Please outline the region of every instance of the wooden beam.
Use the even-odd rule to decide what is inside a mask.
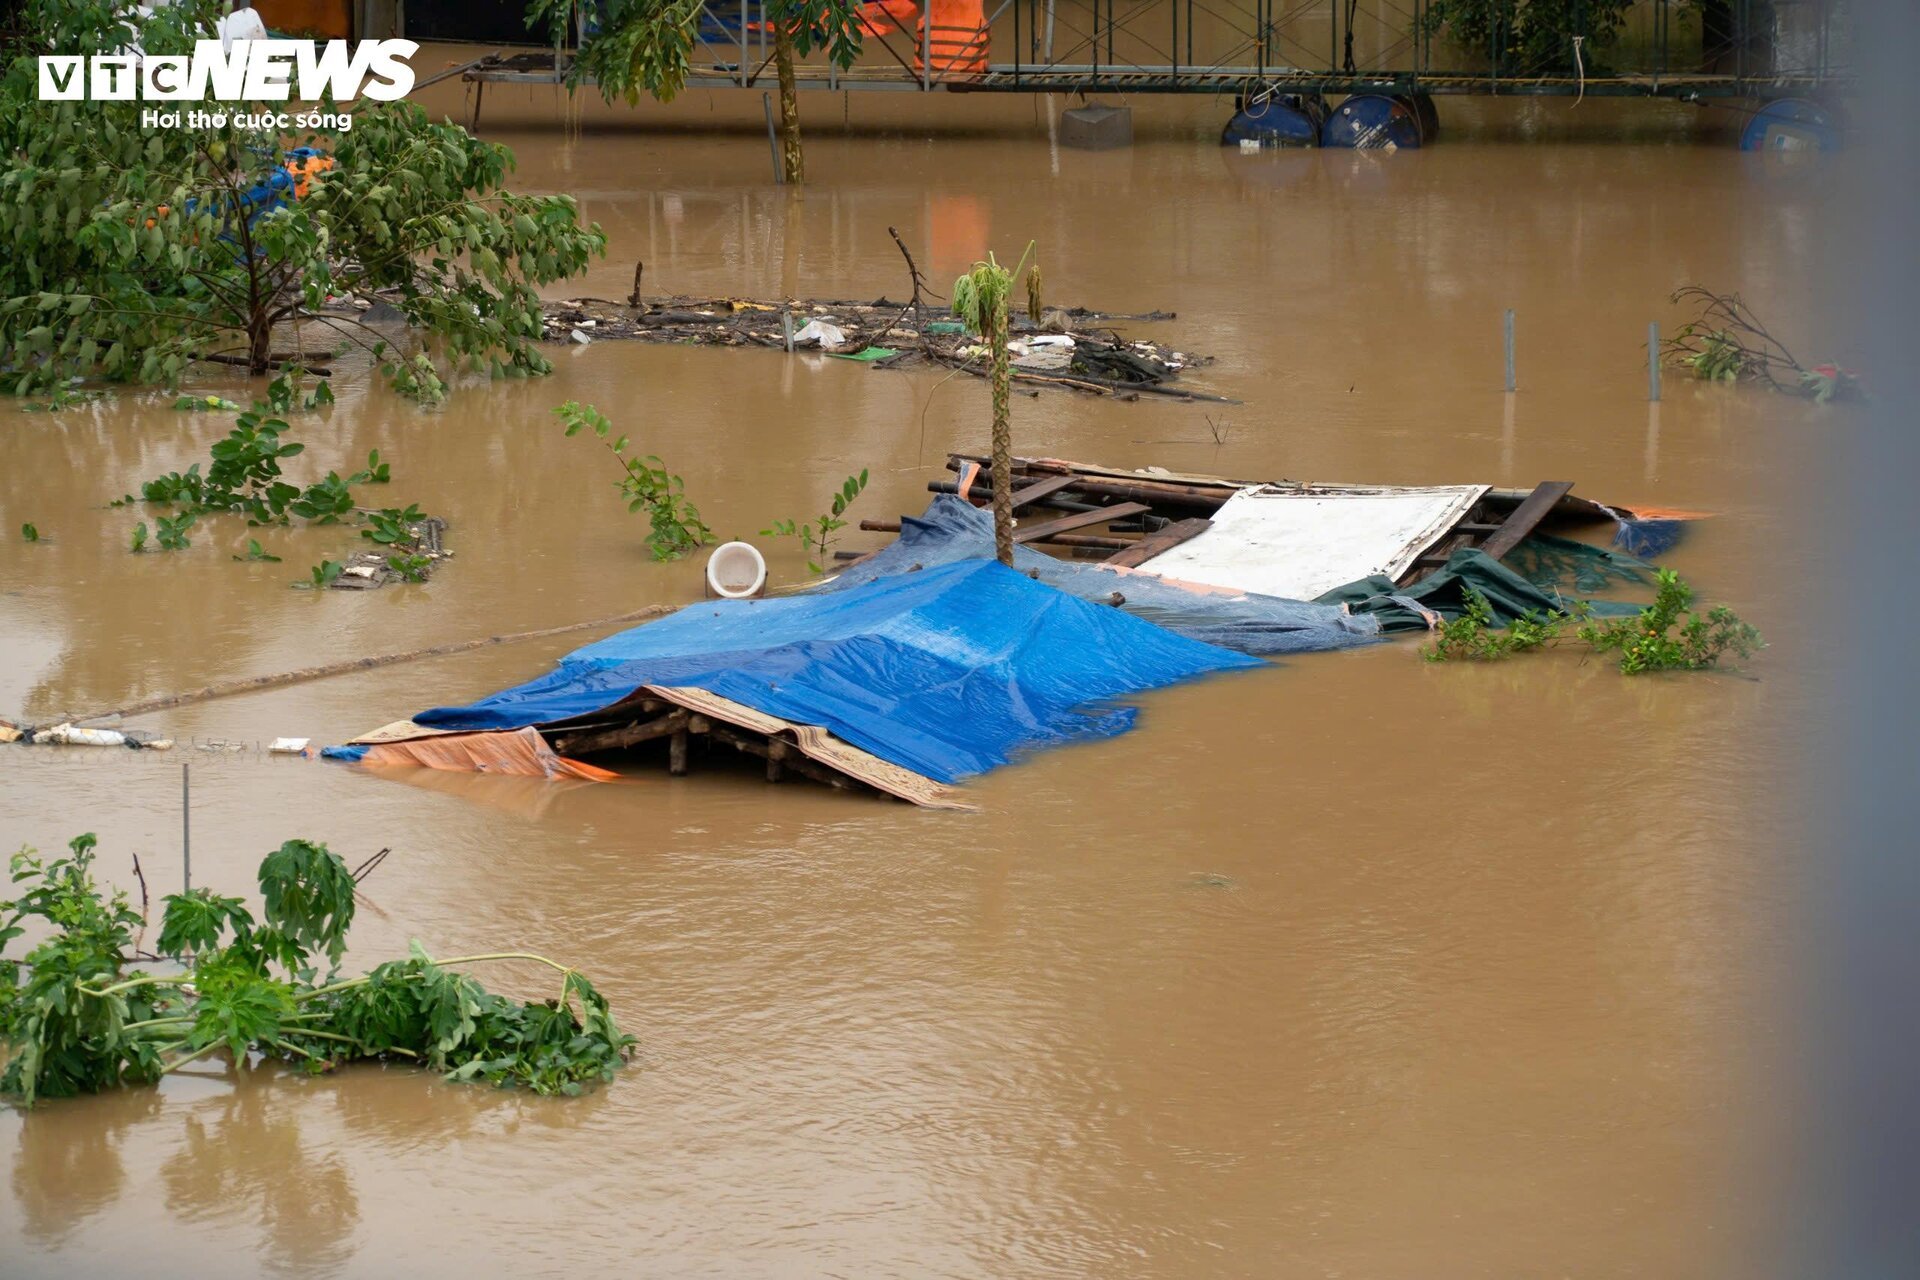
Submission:
[[[1145,504],[1137,502],[1121,502],[1109,507],[1069,515],[1016,529],[1014,533],[1014,542],[1023,544],[1114,520],[1147,513],[1149,509]]]
[[[677,733],[687,727],[688,713],[682,709],[650,721],[632,723],[555,738],[554,749],[561,754],[575,755],[629,748],[640,743]]]
[[[1556,481],[1540,483],[1486,540],[1479,549],[1497,561],[1514,549],[1573,487],[1573,483]]]
[[[1103,563],[1116,567],[1137,567],[1152,558],[1194,537],[1211,527],[1210,520],[1203,518],[1191,518],[1168,525],[1156,532],[1140,539],[1131,546],[1106,559]]]

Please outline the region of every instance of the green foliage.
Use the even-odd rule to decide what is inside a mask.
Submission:
[[[344,573],[345,565],[331,560],[324,560],[310,569],[310,582],[295,584],[313,589],[324,589],[330,587]]]
[[[704,0],[607,0],[594,8],[595,30],[586,36],[569,68],[568,86],[575,90],[593,83],[607,102],[638,103],[643,94],[667,103],[683,90],[694,50]],[[764,19],[790,32],[794,50],[803,57],[820,48],[842,71],[852,66],[861,52],[863,31],[857,0],[765,0]],[[563,44],[572,36],[578,0],[531,0],[527,10],[528,27],[543,31],[550,43]]]
[[[1679,335],[1681,339],[1694,338],[1698,348],[1682,356],[1681,363],[1690,368],[1703,380],[1732,382],[1755,373],[1754,357],[1726,330],[1705,330],[1689,325],[1683,327]]]
[[[815,575],[825,572],[836,534],[848,523],[841,517],[868,485],[869,471],[864,468],[859,474],[848,476],[832,497],[828,511],[805,523],[790,519],[780,520],[760,531],[763,536],[780,537],[797,537],[809,557],[808,568]]]
[[[156,517],[155,540],[160,551],[184,550],[191,544],[186,532],[197,520],[195,513],[189,511],[172,517]]]
[[[41,540],[41,536],[35,524],[28,522],[21,525],[21,533],[23,541],[33,543]]]
[[[1469,660],[1490,661],[1541,648],[1558,639],[1560,630],[1572,618],[1568,613],[1554,612],[1538,615],[1532,612],[1515,619],[1503,630],[1494,629],[1495,618],[1485,595],[1468,588],[1464,612],[1460,617],[1444,621],[1435,633],[1432,645],[1423,654],[1428,661]]]
[[[1580,628],[1579,637],[1598,652],[1618,652],[1621,672],[1628,674],[1669,670],[1701,670],[1717,666],[1728,652],[1744,660],[1763,646],[1760,633],[1726,606],[1716,606],[1705,614],[1686,613],[1694,598],[1693,590],[1671,570],[1658,571],[1656,600],[1633,619],[1592,620]]]
[[[322,380],[309,392],[302,390],[302,371],[293,368],[271,381],[265,397],[237,417],[229,436],[213,444],[204,471],[200,462],[143,483],[137,500],[176,505],[181,514],[157,518],[159,546],[164,550],[186,545],[184,531],[200,513],[239,514],[252,525],[289,524],[294,517],[320,526],[338,523],[360,516],[353,490],[357,485],[390,483],[392,471],[377,449],[369,452],[365,467],[345,477],[333,471],[303,487],[287,480],[281,464],[305,451],[305,444],[285,439],[290,424],[280,415],[311,411],[334,403],[329,385]],[[409,581],[423,581],[431,561],[417,552],[412,526],[425,518],[417,505],[366,512],[364,538],[402,554],[388,564]],[[324,588],[338,578],[345,566],[327,561],[311,570],[311,580],[296,585]],[[276,562],[281,558],[267,553],[257,539],[249,539],[246,552],[234,560]],[[141,551],[148,537],[144,521],[133,531],[133,550]]]
[[[446,374],[461,363],[502,376],[546,372],[537,287],[578,273],[606,244],[568,196],[519,196],[504,189],[512,154],[404,101],[356,103],[351,129],[290,139],[238,128],[154,130],[139,125],[145,101],[40,102],[33,54],[107,54],[137,42],[148,55],[186,53],[217,13],[212,0],[184,0],[144,16],[101,0],[23,0],[14,23],[18,37],[0,88],[0,241],[9,251],[0,257],[0,391],[45,394],[77,377],[174,385],[194,360],[240,347],[252,373],[265,373],[273,364],[275,339],[303,320],[326,326],[342,344],[365,348],[397,389],[428,401],[444,395]],[[337,164],[311,181],[307,196],[250,220],[245,193],[279,161],[289,140],[330,150]],[[398,351],[354,315],[321,310],[326,299],[378,292],[404,314],[421,348]]]
[[[697,508],[685,499],[683,478],[666,470],[660,457],[628,455],[629,437],[610,438],[613,424],[593,406],[568,401],[555,409],[568,437],[589,429],[612,451],[624,474],[619,484],[631,514],[646,510],[651,525],[647,542],[657,560],[673,560],[710,541],[713,532],[701,519]]]
[[[1444,33],[1452,42],[1517,74],[1576,69],[1573,37],[1583,37],[1583,63],[1588,74],[1596,74],[1600,67],[1595,56],[1615,44],[1634,0],[1430,0],[1420,23],[1428,36]]]
[[[267,553],[257,539],[248,539],[247,550],[244,555],[237,555],[232,558],[237,561],[280,563],[281,557]]]
[[[264,905],[258,921],[241,900],[203,888],[167,897],[157,947],[184,967],[178,974],[156,976],[128,967],[140,918],[120,891],[105,895],[92,876],[94,836],[74,839],[69,856],[48,862],[23,849],[11,862],[15,897],[0,901],[0,1038],[5,1060],[0,1092],[26,1103],[153,1081],[211,1053],[225,1051],[240,1070],[259,1057],[319,1073],[353,1061],[402,1059],[432,1068],[455,1080],[482,1080],[546,1094],[578,1094],[593,1081],[610,1079],[630,1056],[635,1040],[618,1029],[607,1001],[582,974],[539,956],[509,951],[437,961],[415,943],[408,958],[380,965],[361,977],[316,981],[313,958],[324,955],[337,968],[354,914],[354,882],[344,863],[322,844],[292,840],[263,860],[258,876]],[[542,964],[561,975],[556,997],[523,1003],[490,992],[458,966],[504,961]],[[5,954],[29,920],[45,938],[20,961]]]
[[[127,1024],[154,1016],[154,995],[150,992],[89,1000],[82,993],[87,985],[115,981],[141,920],[121,891],[103,896],[92,875],[96,838],[88,833],[71,840],[67,857],[46,861],[24,848],[10,860],[15,897],[0,901],[0,961],[9,942],[23,935],[22,920],[37,919],[51,930],[49,938],[26,954],[24,965],[9,960],[0,971],[0,1033],[5,1033],[5,1067],[0,1072],[0,1094],[17,1096],[30,1106],[39,1096],[64,1097],[157,1078],[159,1066],[151,1055],[139,1052],[104,1054],[93,1051],[97,1044],[121,1041]]]
[[[1468,589],[1463,616],[1442,622],[1424,655],[1428,661],[1467,660],[1496,660],[1562,643],[1568,626],[1577,626],[1574,637],[1597,653],[1619,653],[1619,668],[1625,675],[1670,670],[1702,670],[1717,667],[1729,652],[1743,660],[1764,646],[1759,632],[1726,606],[1717,606],[1704,614],[1685,614],[1693,600],[1693,591],[1673,570],[1657,570],[1656,600],[1631,618],[1598,618],[1584,604],[1566,612],[1530,613],[1512,621],[1504,631],[1495,630],[1495,618],[1486,597]]]
[[[414,542],[413,526],[427,517],[416,503],[405,508],[387,508],[366,513],[365,518],[369,526],[361,530],[361,536],[383,546]]]
[[[433,562],[428,556],[416,553],[388,556],[385,563],[387,567],[407,582],[418,583],[426,580]]]
[[[298,371],[289,371],[270,382],[266,397],[238,416],[230,435],[212,445],[204,474],[200,463],[148,480],[140,488],[141,501],[176,504],[196,513],[237,513],[253,524],[288,523],[290,515],[329,524],[354,510],[349,486],[377,479],[372,468],[344,480],[334,473],[304,489],[285,480],[281,463],[304,452],[306,445],[281,438],[291,427],[281,415],[332,403],[331,393],[324,382],[311,394],[301,395]],[[387,467],[378,462],[377,451],[368,459],[384,481]]]

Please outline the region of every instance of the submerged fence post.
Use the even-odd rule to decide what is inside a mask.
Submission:
[[[1504,312],[1505,390],[1512,393],[1516,389],[1514,338],[1515,314],[1512,309],[1508,309]]]
[[[1661,398],[1661,382],[1659,352],[1660,348],[1660,324],[1656,321],[1649,324],[1648,335],[1648,397],[1650,402],[1659,402]]]
[[[182,762],[182,821],[183,843],[183,892],[191,891],[190,819],[190,764]]]
[[[783,185],[785,180],[781,160],[771,104],[770,93],[763,92],[763,105],[770,148],[775,185]]]
[[[781,314],[782,330],[784,340],[785,350],[789,355],[795,351],[793,322],[791,312],[783,310]]]

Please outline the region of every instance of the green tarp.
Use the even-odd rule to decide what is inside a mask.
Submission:
[[[1543,587],[1506,565],[1473,548],[1455,552],[1440,569],[1408,587],[1396,587],[1390,578],[1379,575],[1349,583],[1321,595],[1314,603],[1346,605],[1353,614],[1372,614],[1385,632],[1429,630],[1427,613],[1450,619],[1463,615],[1469,589],[1486,598],[1499,627],[1525,614],[1569,609],[1581,601],[1549,587]],[[1631,616],[1645,607],[1640,603],[1592,600],[1586,602],[1596,616]],[[1584,544],[1566,543],[1565,547],[1580,547]],[[1566,554],[1564,547],[1548,549]],[[1625,563],[1628,557],[1612,557]]]

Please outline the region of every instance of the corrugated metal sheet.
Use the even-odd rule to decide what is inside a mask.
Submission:
[[[1269,486],[1238,491],[1222,505],[1209,530],[1145,562],[1139,570],[1171,578],[1297,600],[1312,600],[1329,589],[1376,574],[1395,578],[1462,519],[1489,490],[1485,484],[1420,488],[1358,487],[1315,489]]]

